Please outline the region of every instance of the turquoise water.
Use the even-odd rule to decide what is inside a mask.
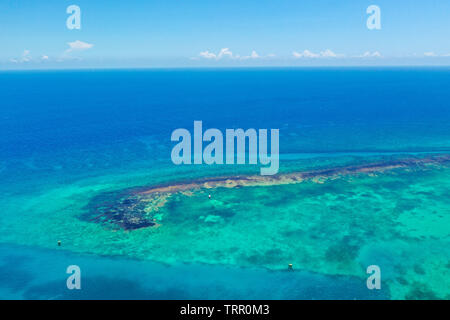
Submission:
[[[147,208],[160,226],[126,231],[106,223],[97,223],[84,218],[93,200],[136,187],[149,187],[163,183],[174,184],[199,178],[243,174],[258,174],[259,166],[174,166],[170,159],[170,133],[180,126],[192,130],[193,120],[201,120],[207,128],[280,128],[280,174],[393,161],[409,157],[424,158],[448,154],[450,149],[450,108],[450,71],[446,69],[276,69],[272,70],[202,70],[14,72],[0,74],[0,190],[3,198],[0,204],[0,297],[18,299],[110,298],[177,299],[183,298],[266,299],[417,299],[448,298],[450,285],[446,275],[450,266],[450,170],[447,165],[408,168],[306,181],[296,184],[194,190],[169,196],[160,208]],[[71,264],[78,264],[82,271],[82,291],[68,291],[65,286],[65,268]],[[378,264],[382,271],[382,291],[371,291],[366,288],[366,266]],[[295,272],[286,272],[288,263],[293,263]]]

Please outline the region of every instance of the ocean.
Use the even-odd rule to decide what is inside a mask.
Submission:
[[[450,266],[450,105],[450,68],[408,68],[305,68],[105,70],[23,71],[0,72],[0,299],[437,299],[450,299],[450,283],[447,276]],[[252,177],[259,174],[260,165],[174,165],[171,160],[171,133],[179,127],[192,131],[195,120],[202,121],[205,128],[280,129],[280,183],[266,180],[256,185],[236,184],[236,177]],[[120,215],[135,214],[130,207],[124,207],[124,193],[139,201],[140,218],[155,221],[155,226],[126,229]],[[159,193],[153,198],[143,198],[139,192],[162,186],[178,186],[195,182],[202,186],[180,192]],[[67,290],[66,267],[77,264],[81,270],[82,290]],[[366,285],[369,265],[378,265],[381,270],[381,290],[369,290]],[[233,181],[233,186],[206,186],[203,181],[219,177]],[[294,181],[292,174],[303,179]]]

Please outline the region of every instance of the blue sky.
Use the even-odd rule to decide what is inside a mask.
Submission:
[[[108,67],[163,67],[232,66],[387,65],[450,65],[450,1],[436,0],[311,0],[307,1],[297,0],[138,0],[134,1],[114,0],[1,0],[0,5],[0,69]],[[67,15],[66,8],[70,5],[78,5],[81,9],[81,30],[69,30],[66,26]],[[377,5],[381,10],[381,30],[369,30],[365,24],[369,15],[365,11],[369,5]]]

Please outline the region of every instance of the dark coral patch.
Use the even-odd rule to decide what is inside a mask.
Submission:
[[[145,211],[145,204],[139,195],[136,195],[125,192],[120,193],[112,192],[104,193],[91,199],[90,203],[85,208],[86,212],[80,217],[84,220],[116,226],[126,230],[131,230],[153,226],[156,224],[150,216]]]

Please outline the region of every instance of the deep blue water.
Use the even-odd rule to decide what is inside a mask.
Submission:
[[[450,119],[450,69],[393,68],[387,69],[368,69],[348,68],[340,69],[313,68],[309,69],[143,70],[0,72],[0,178],[9,188],[20,179],[35,181],[40,176],[65,180],[97,173],[102,170],[128,170],[134,166],[152,166],[157,160],[170,165],[170,132],[180,127],[192,130],[193,120],[202,120],[204,128],[280,128],[280,153],[343,152],[441,151],[450,149],[450,132],[448,124]]]
[[[137,137],[158,135],[166,138],[160,143],[169,143],[167,135],[178,127],[191,128],[194,120],[203,120],[205,127],[228,128],[281,128],[288,132],[296,129],[308,137],[312,132],[320,136],[319,146],[303,141],[305,148],[295,152],[377,149],[401,150],[401,142],[407,142],[412,149],[432,149],[431,145],[446,148],[447,144],[440,145],[436,138],[448,139],[450,69],[367,69],[231,70],[88,71],[6,72],[0,73],[0,141],[1,161],[14,156],[28,156],[36,153],[62,151],[72,148],[80,148],[110,146]],[[356,146],[351,135],[358,135]],[[292,151],[287,145],[286,152]]]
[[[0,72],[0,190],[9,194],[32,192],[53,183],[67,183],[86,176],[96,176],[105,172],[125,171],[142,167],[157,171],[158,166],[170,165],[171,131],[181,127],[192,130],[193,120],[202,120],[205,128],[280,128],[280,152],[285,155],[296,154],[352,152],[433,152],[450,150],[450,69],[349,69],[160,70]],[[0,248],[0,287],[5,297],[40,298],[98,298],[101,292],[110,292],[108,297],[123,298],[123,288],[129,288],[129,298],[245,298],[249,288],[255,288],[253,298],[266,298],[265,293],[287,274],[281,273],[272,277],[268,271],[225,270],[220,267],[208,268],[197,266],[174,268],[173,273],[151,263],[89,256],[77,256],[87,271],[100,280],[78,297],[55,286],[55,282],[67,277],[54,265],[64,265],[67,252],[4,244]],[[320,291],[321,297],[368,298],[384,297],[385,291],[374,297],[367,292],[356,292],[349,279],[335,279],[333,288],[323,289],[329,278],[300,272],[292,276],[295,280],[282,291],[273,294],[275,298],[314,298]],[[154,270],[150,275],[144,275],[144,287],[134,278],[146,268]],[[203,275],[197,283],[187,283],[183,273]],[[312,284],[299,291],[299,282]],[[38,265],[53,265],[36,272]],[[204,290],[205,286],[217,286],[218,290]],[[157,284],[157,289],[151,287],[152,282]],[[108,275],[100,276],[106,269]]]
[[[387,287],[380,291],[371,291],[366,289],[358,278],[325,276],[308,272],[269,271],[262,269],[246,269],[201,265],[174,265],[170,266],[144,261],[74,254],[63,251],[42,249],[0,244],[0,298],[7,299],[160,299],[337,299],[385,299],[389,297]],[[69,275],[65,273],[67,266],[75,263],[81,268],[81,290],[67,290],[65,283]]]

